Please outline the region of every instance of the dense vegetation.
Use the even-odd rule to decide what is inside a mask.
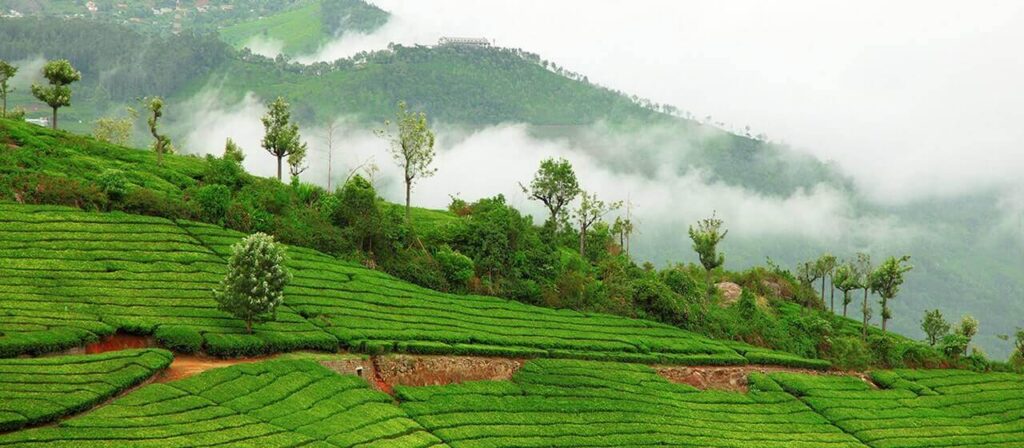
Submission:
[[[164,350],[146,349],[113,352],[97,355],[85,355],[22,359],[0,359],[0,432],[48,422],[64,416],[92,408],[120,392],[138,384],[169,365],[172,357],[171,353]],[[0,330],[9,330],[11,325],[5,324]]]

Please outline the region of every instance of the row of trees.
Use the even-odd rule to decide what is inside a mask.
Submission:
[[[826,281],[829,285],[829,299],[831,312],[835,313],[835,290],[840,290],[843,294],[843,317],[847,316],[848,306],[852,301],[851,292],[859,290],[863,291],[862,315],[862,337],[867,338],[868,323],[872,315],[872,309],[869,305],[868,298],[869,293],[877,294],[880,298],[883,333],[887,328],[887,323],[893,316],[888,302],[896,297],[905,279],[905,274],[914,268],[909,264],[910,256],[897,257],[893,256],[886,258],[878,267],[872,266],[870,255],[863,253],[859,253],[849,260],[842,261],[827,252],[817,259],[799,264],[796,277],[804,284],[812,286],[820,280],[820,300],[826,302]]]

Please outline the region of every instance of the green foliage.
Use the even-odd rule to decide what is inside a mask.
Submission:
[[[554,227],[565,206],[575,199],[581,192],[575,173],[570,162],[564,159],[549,158],[542,161],[540,167],[530,183],[529,187],[520,185],[524,193],[531,199],[541,201],[549,211],[550,215],[547,222]]]
[[[474,276],[475,272],[473,260],[447,246],[443,246],[435,252],[435,257],[448,283],[455,285],[461,288],[465,286],[470,279]]]
[[[867,346],[859,337],[853,336],[844,336],[832,340],[830,359],[834,365],[842,369],[859,370],[861,371],[866,369],[873,363],[872,354]]]
[[[596,224],[607,214],[621,207],[622,201],[606,203],[598,198],[596,193],[588,193],[584,191],[580,193],[581,198],[579,207],[573,213],[573,217],[578,225],[579,237],[579,252],[582,257],[587,257],[587,249],[588,232]]]
[[[223,185],[215,184],[210,184],[196,189],[191,201],[196,205],[198,217],[207,222],[216,223],[223,223],[231,203],[231,192],[229,188]]]
[[[107,169],[98,177],[97,182],[104,193],[112,200],[121,200],[129,191],[132,185],[123,171],[115,169]]]
[[[11,64],[7,61],[0,59],[0,102],[2,102],[2,108],[0,108],[0,118],[4,118],[8,116],[7,104],[8,96],[14,90],[10,83],[11,79],[15,76],[18,70],[18,67]]]
[[[723,221],[713,214],[713,216],[699,221],[696,228],[690,226],[688,233],[693,243],[692,248],[698,255],[701,263],[707,271],[711,271],[723,265],[724,263],[724,254],[718,252],[717,246],[728,234],[727,230],[722,229]]]
[[[911,257],[904,256],[900,258],[890,257],[869,275],[869,283],[871,291],[877,294],[881,297],[882,313],[882,328],[884,332],[886,328],[886,323],[891,317],[891,311],[888,305],[888,301],[892,299],[899,293],[901,285],[904,281],[904,275],[913,268],[907,263]]]
[[[229,137],[226,140],[224,152],[222,158],[225,160],[233,161],[240,165],[244,161],[245,157],[244,150],[238,145]]]
[[[415,180],[433,176],[436,172],[436,168],[431,167],[435,154],[434,146],[435,142],[435,134],[429,127],[425,112],[417,113],[410,111],[406,103],[402,100],[398,105],[395,124],[398,130],[393,130],[391,122],[386,120],[383,128],[375,131],[378,136],[387,140],[389,144],[389,151],[398,166],[402,169],[405,186],[406,221],[410,220],[410,208],[411,190]]]
[[[147,119],[147,123],[151,136],[154,138],[153,149],[157,156],[157,164],[162,166],[164,154],[175,152],[170,139],[166,134],[161,134],[158,129],[158,121],[163,115],[163,109],[164,103],[162,98],[158,97],[154,97],[146,100],[146,106],[150,113]]]
[[[173,357],[169,351],[155,349],[127,350],[94,355],[79,355],[21,359],[0,359],[0,384],[4,384],[4,399],[0,406],[0,432],[15,430],[26,426],[44,424],[72,414],[90,409],[122,391],[135,386],[169,365]]]
[[[936,310],[926,311],[921,326],[926,335],[930,346],[934,346],[949,333],[951,326],[944,318],[940,311],[937,308]]]
[[[252,324],[256,321],[266,321],[266,314],[272,313],[276,319],[276,309],[283,302],[284,287],[291,279],[291,275],[285,266],[285,254],[283,248],[279,247],[270,236],[260,233],[251,235],[232,247],[232,253],[228,263],[228,272],[215,296],[219,308],[245,321],[248,332],[252,334]]]
[[[30,87],[34,97],[45,103],[53,110],[52,121],[52,128],[57,130],[57,109],[71,105],[71,92],[70,84],[81,80],[81,73],[74,68],[68,60],[64,59],[47,62],[43,69],[43,76],[49,82],[49,86],[34,84]]]
[[[298,174],[293,171],[300,168],[305,157],[307,147],[305,143],[301,142],[297,124],[291,122],[290,105],[280,96],[270,105],[267,113],[261,120],[265,129],[265,134],[261,143],[262,147],[269,153],[277,159],[277,177],[280,182],[282,178],[282,165],[283,161],[286,157],[291,168],[294,176]]]

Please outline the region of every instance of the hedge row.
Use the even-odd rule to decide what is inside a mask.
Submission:
[[[174,356],[166,350],[146,349],[114,352],[104,354],[23,359],[0,359],[0,432],[52,421],[60,417],[88,409],[122,391],[138,384],[169,365]]]
[[[391,397],[371,389],[363,379],[353,376],[340,376],[313,361],[289,360],[245,364],[209,371],[182,381],[146,386],[89,414],[64,421],[56,426],[23,431],[0,436],[0,446],[44,447],[48,445],[121,446],[129,443],[150,446],[201,446],[217,444],[236,446],[304,446],[321,447],[370,445],[407,448],[440,445],[441,441],[426,431],[391,402]]]

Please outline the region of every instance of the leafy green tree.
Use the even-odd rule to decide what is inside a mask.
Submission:
[[[963,315],[954,332],[966,338],[968,343],[969,343],[977,333],[979,326],[979,321],[971,315]]]
[[[949,333],[951,327],[950,323],[945,320],[940,310],[937,309],[933,310],[926,310],[924,318],[921,327],[927,337],[928,341],[931,346],[935,346],[940,340]]]
[[[816,262],[812,261],[809,261],[798,264],[796,276],[798,281],[803,285],[809,287],[813,292],[814,282],[816,282],[819,277],[819,271]],[[807,302],[806,306],[810,308],[812,304]]]
[[[882,332],[886,331],[887,325],[887,321],[892,318],[891,310],[888,306],[888,301],[893,299],[897,295],[904,280],[904,275],[913,268],[907,263],[911,257],[904,256],[900,258],[890,257],[887,259],[875,270],[870,274],[870,289],[881,297],[880,303],[882,307]]]
[[[849,293],[861,287],[857,273],[857,269],[853,262],[844,262],[837,266],[833,275],[833,281],[835,288],[843,292],[843,317],[847,317],[848,305],[853,301]]]
[[[291,279],[291,275],[284,264],[286,259],[284,249],[276,243],[271,236],[261,233],[257,233],[247,237],[240,242],[232,246],[232,254],[228,262],[228,272],[214,296],[218,304],[219,309],[245,321],[247,332],[252,333],[253,323],[268,320],[267,314],[271,314],[270,319],[276,319],[276,309],[283,302],[284,288]]]
[[[586,244],[587,234],[593,225],[607,214],[621,207],[621,202],[606,203],[598,198],[596,193],[592,193],[582,192],[580,205],[574,213],[574,217],[577,221],[579,232],[579,250],[581,258],[586,256]]]
[[[49,81],[49,86],[33,84],[31,90],[34,96],[52,108],[52,127],[55,131],[58,127],[57,112],[59,108],[71,105],[71,99],[72,93],[70,84],[81,80],[81,73],[74,68],[68,60],[62,59],[48,62],[43,69],[43,76]]]
[[[855,272],[854,280],[850,280],[858,287],[854,288],[863,290],[862,317],[862,340],[867,341],[868,323],[871,317],[872,311],[868,301],[868,297],[870,289],[870,277],[873,270],[871,260],[869,255],[865,253],[857,253],[856,260],[853,264]]]
[[[288,155],[287,161],[289,166],[289,171],[293,179],[297,179],[299,175],[307,169],[308,169],[308,165],[305,160],[307,155],[307,145],[303,144],[297,149],[295,151]]]
[[[398,110],[396,116],[397,134],[393,133],[390,121],[385,121],[384,128],[375,131],[377,135],[390,141],[390,153],[403,172],[403,177],[405,184],[405,209],[407,222],[411,219],[411,191],[413,184],[417,178],[430,177],[436,173],[436,169],[431,168],[435,154],[434,146],[435,142],[435,135],[428,125],[426,114],[422,112],[416,113],[409,110],[407,104],[403,101],[398,104]]]
[[[375,242],[380,240],[380,230],[382,226],[382,218],[378,203],[377,193],[369,181],[360,175],[356,174],[343,185],[338,193],[339,203],[335,210],[332,219],[335,224],[345,228],[347,234],[358,250],[368,254],[374,252]]]
[[[2,109],[0,109],[0,117],[7,117],[7,103],[8,95],[15,90],[10,85],[10,81],[16,74],[19,68],[0,58],[0,100],[2,100]]]
[[[828,253],[824,253],[816,262],[816,267],[821,278],[821,296],[823,304],[825,300],[825,290],[826,280],[829,278],[831,286],[831,312],[835,313],[834,300],[834,293],[835,287],[834,273],[837,263],[836,257]]]
[[[243,162],[245,158],[244,152],[242,148],[238,145],[229,137],[226,141],[225,146],[223,157],[226,160],[231,160],[239,164]]]
[[[690,226],[688,230],[689,236],[692,241],[692,248],[698,254],[699,260],[706,272],[706,279],[709,297],[714,287],[711,283],[711,274],[713,270],[723,265],[725,258],[724,253],[718,252],[718,245],[728,235],[728,231],[722,228],[724,221],[719,219],[714,212],[712,217],[699,220],[696,228]]]
[[[153,148],[157,155],[158,165],[162,165],[164,153],[174,153],[170,138],[165,134],[160,133],[158,127],[158,121],[163,115],[163,109],[164,103],[162,98],[158,97],[153,97],[147,101],[146,106],[150,113],[147,122],[150,132],[154,139]]]
[[[97,140],[123,146],[127,145],[131,139],[133,127],[138,114],[134,108],[128,107],[128,116],[120,118],[105,117],[95,120],[93,134]]]
[[[576,175],[570,162],[563,158],[558,159],[550,158],[542,161],[540,167],[528,187],[520,184],[523,191],[531,199],[541,201],[549,211],[550,216],[547,222],[553,225],[557,223],[557,219],[564,207],[576,198],[581,192]]]
[[[268,113],[261,120],[265,129],[265,135],[262,140],[262,147],[269,153],[277,159],[277,179],[281,182],[283,165],[286,157],[290,166],[301,165],[301,158],[294,159],[290,156],[294,153],[301,153],[304,158],[306,150],[306,144],[301,142],[297,124],[291,123],[291,116],[290,107],[283,97],[278,97],[269,107]]]
[[[1018,369],[1024,366],[1024,329],[1018,328],[1015,333],[1014,346],[1014,350],[1010,358],[1011,364]]]

